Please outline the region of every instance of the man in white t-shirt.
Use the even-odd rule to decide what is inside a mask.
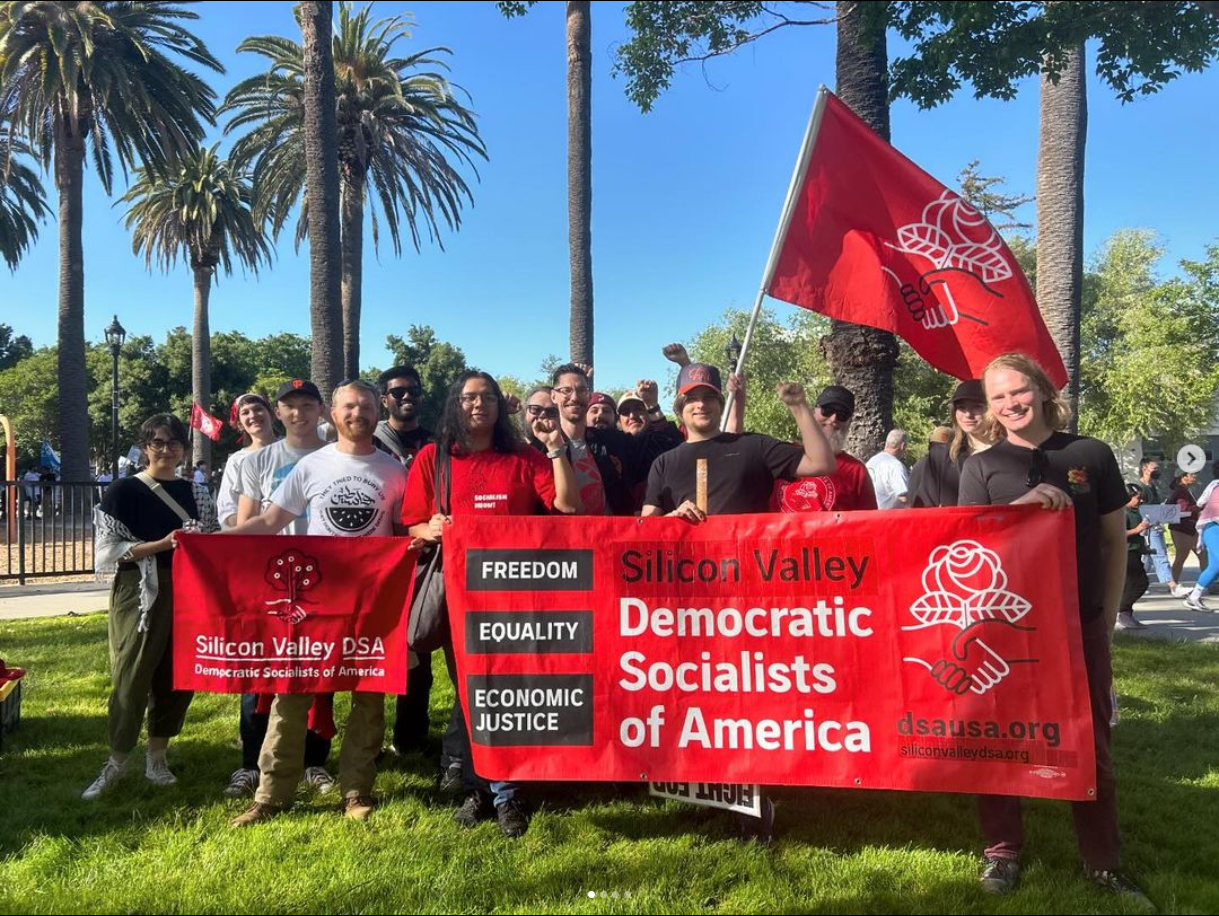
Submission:
[[[882,510],[902,507],[907,504],[907,498],[909,471],[901,459],[907,447],[906,433],[900,429],[895,429],[888,432],[884,450],[873,456],[866,464],[875,491],[878,508]]]
[[[285,429],[286,437],[247,453],[236,465],[233,488],[236,500],[235,525],[223,526],[230,528],[256,517],[271,505],[271,496],[301,459],[326,445],[316,431],[325,407],[320,392],[312,381],[295,379],[283,383],[276,392],[275,414]],[[240,727],[242,766],[233,772],[224,793],[228,798],[255,794],[260,779],[259,758],[269,726],[268,696],[246,693],[242,698]],[[336,782],[325,767],[331,748],[331,694],[319,695],[314,713],[314,727],[307,731],[303,755],[305,780],[322,796],[335,789]],[[308,520],[302,517],[283,528],[281,534],[306,534]],[[268,414],[266,426],[270,433],[270,418]]]
[[[395,534],[406,482],[406,471],[395,459],[375,448],[372,437],[378,418],[378,391],[368,382],[355,381],[334,390],[331,414],[339,441],[303,457],[271,497],[271,505],[261,514],[233,529],[234,533],[275,533],[307,513],[309,535],[354,536]],[[253,806],[232,822],[235,827],[267,821],[290,808],[303,770],[302,756],[311,695],[280,694],[276,697],[259,761],[261,778]],[[373,788],[385,724],[384,695],[354,691],[340,758],[340,778],[346,816],[360,820],[367,819],[374,807]]]

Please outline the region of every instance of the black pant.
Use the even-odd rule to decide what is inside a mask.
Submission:
[[[269,713],[261,714],[257,712],[258,694],[243,694],[241,700],[240,725],[240,736],[242,744],[242,768],[257,770],[260,751],[268,729]],[[331,749],[331,740],[322,737],[310,729],[306,735],[304,764],[306,768],[317,767],[324,767]]]
[[[1133,613],[1133,605],[1147,592],[1149,585],[1149,580],[1140,554],[1128,553],[1128,558],[1124,588],[1119,609],[1120,613]]]
[[[433,682],[432,653],[419,653],[419,664],[408,672],[406,694],[396,698],[396,716],[393,732],[393,744],[401,752],[425,749],[430,723],[429,710],[430,692]]]

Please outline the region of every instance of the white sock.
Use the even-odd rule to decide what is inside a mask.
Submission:
[[[1189,594],[1189,599],[1195,601],[1201,600],[1203,593],[1203,589],[1196,585]]]

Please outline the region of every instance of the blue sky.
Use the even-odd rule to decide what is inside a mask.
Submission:
[[[817,86],[834,82],[834,29],[820,26],[780,31],[729,58],[683,69],[651,114],[641,114],[625,96],[623,80],[611,78],[614,49],[626,36],[619,2],[593,3],[593,245],[598,383],[623,388],[639,377],[665,377],[662,344],[690,338],[730,306],[751,306]],[[445,252],[431,245],[396,259],[387,245],[377,258],[366,233],[362,351],[365,365],[387,365],[384,337],[422,323],[464,349],[470,362],[497,374],[533,378],[546,354],[566,355],[568,315],[564,5],[544,2],[523,19],[505,20],[490,2],[381,3],[378,15],[415,13],[414,46],[448,45],[453,51],[452,78],[470,92],[489,153],[460,233],[445,235]],[[1180,258],[1196,258],[1218,235],[1219,189],[1213,166],[1219,122],[1208,114],[1219,91],[1219,70],[1183,76],[1159,94],[1122,106],[1098,80],[1090,82],[1085,237],[1089,255],[1119,227],[1147,227],[1159,232],[1168,249],[1165,270]],[[927,113],[902,100],[892,107],[892,142],[924,168],[948,184],[971,158],[981,159],[984,174],[1007,176],[1011,190],[1031,193],[1035,187],[1038,117],[1037,85],[1029,80],[1014,102],[976,101],[966,95]],[[87,337],[97,341],[115,312],[131,334],[162,336],[169,327],[191,323],[192,297],[189,272],[183,265],[169,275],[149,274],[131,251],[122,213],[87,174],[84,231]],[[223,277],[211,300],[212,330],[237,330],[254,337],[285,330],[309,334],[307,249],[294,254],[290,233],[282,235],[274,264],[260,275]],[[0,273],[0,319],[41,345],[55,342],[58,232],[51,221],[15,274]],[[234,50],[247,34],[296,34],[290,3],[225,4],[201,3],[197,31],[229,71],[212,82],[221,96],[238,80],[261,70],[261,58]]]

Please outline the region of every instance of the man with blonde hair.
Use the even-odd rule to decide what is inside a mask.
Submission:
[[[1113,709],[1110,641],[1125,584],[1126,534],[1124,510],[1128,497],[1114,453],[1100,440],[1065,433],[1071,411],[1042,368],[1023,354],[1007,354],[996,359],[983,371],[983,385],[998,442],[965,462],[960,483],[960,505],[1034,504],[1053,511],[1074,507],[1079,616],[1093,722],[1097,777],[1095,801],[1073,802],[1074,823],[1087,877],[1096,885],[1141,908],[1153,908],[1149,898],[1121,872],[1115,777],[1111,749],[1110,721]],[[979,813],[987,844],[981,881],[984,891],[1003,895],[1015,889],[1024,837],[1020,797],[979,796]]]

